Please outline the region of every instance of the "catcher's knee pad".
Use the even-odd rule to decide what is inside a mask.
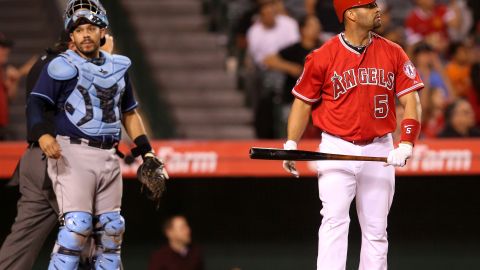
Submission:
[[[108,212],[98,216],[98,221],[96,225],[97,234],[97,238],[100,242],[103,248],[104,252],[115,251],[120,249],[123,238],[123,234],[125,230],[125,221],[119,212]]]
[[[57,243],[59,247],[57,251],[53,253],[50,262],[49,269],[77,269],[79,261],[79,257],[86,240],[92,231],[92,215],[86,212],[70,212],[64,215],[63,225],[60,228],[57,239]]]
[[[99,215],[96,225],[96,241],[100,248],[97,258],[95,260],[95,269],[100,269],[113,270],[120,269],[121,261],[120,253],[123,236],[125,229],[125,221],[119,212],[110,212]]]
[[[61,269],[70,270],[74,270],[78,268],[79,260],[78,256],[67,255],[63,254],[55,253],[51,255],[50,263],[48,269],[49,270],[57,270]]]
[[[59,232],[57,242],[61,246],[60,251],[62,247],[66,249],[80,252],[83,248],[85,244],[87,237],[91,234],[93,226],[92,225],[92,217],[90,213],[84,212],[70,212],[64,215],[64,223]]]
[[[98,256],[95,261],[95,269],[108,270],[119,270],[121,266],[121,260],[120,255],[118,252],[117,254],[111,253],[103,253]]]

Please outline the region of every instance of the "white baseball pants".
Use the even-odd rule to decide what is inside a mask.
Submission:
[[[343,161],[320,161],[317,163],[319,174],[319,194],[322,205],[321,213],[323,217],[319,232],[319,240],[317,264],[317,270],[344,270],[346,266],[349,224],[350,220],[349,211],[351,202],[355,197],[358,217],[362,233],[362,239],[359,270],[382,270],[387,269],[387,253],[388,249],[387,230],[387,217],[393,199],[395,178],[393,167],[381,162]],[[371,144],[359,146],[323,132],[320,147],[321,152],[352,155],[379,156],[388,156],[388,152],[393,149],[392,138],[390,134],[375,139]]]

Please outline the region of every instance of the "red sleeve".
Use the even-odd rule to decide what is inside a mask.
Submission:
[[[396,67],[397,65],[396,74],[396,78],[395,91],[398,98],[408,93],[422,89],[424,85],[415,67],[406,54],[399,46],[397,52],[397,60]]]
[[[307,103],[311,104],[315,103],[320,100],[321,94],[321,90],[323,85],[324,71],[317,62],[318,59],[315,58],[315,53],[310,53],[306,58],[303,71],[295,86],[292,90],[292,94],[296,97],[302,100]]]

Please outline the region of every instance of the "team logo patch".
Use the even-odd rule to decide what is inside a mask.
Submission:
[[[403,67],[403,70],[407,77],[411,79],[415,79],[416,77],[416,70],[412,62],[411,61],[406,61]]]

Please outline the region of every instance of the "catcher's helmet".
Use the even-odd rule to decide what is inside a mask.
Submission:
[[[109,25],[108,21],[106,11],[102,5],[99,0],[70,0],[67,5],[64,16],[64,27],[67,32],[71,32],[82,22],[87,22],[98,26],[101,28],[105,28]]]
[[[336,14],[340,23],[342,23],[344,19],[344,12],[349,9],[355,7],[371,4],[377,0],[333,0],[333,3]]]

